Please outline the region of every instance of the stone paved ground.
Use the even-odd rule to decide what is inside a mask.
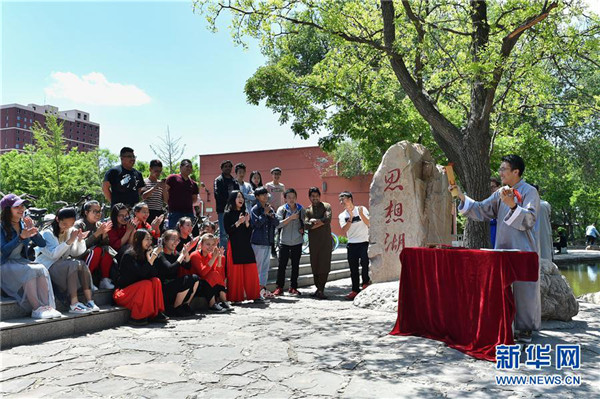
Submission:
[[[276,398],[301,397],[412,397],[441,397],[472,398],[504,397],[525,398],[552,394],[565,398],[591,398],[600,395],[600,306],[581,303],[581,314],[571,323],[546,323],[537,343],[580,343],[582,347],[582,369],[577,373],[584,383],[579,387],[497,387],[494,382],[495,364],[473,359],[438,342],[417,337],[387,336],[395,321],[395,314],[355,307],[343,298],[349,287],[349,279],[331,284],[330,301],[285,297],[266,306],[250,305],[238,307],[234,315],[210,315],[203,319],[175,321],[164,327],[134,328],[125,326],[92,334],[10,349],[2,352],[1,392],[3,397],[81,398],[85,397],[208,398],[263,397]],[[551,369],[544,371],[519,370],[524,375],[547,375],[560,372]]]

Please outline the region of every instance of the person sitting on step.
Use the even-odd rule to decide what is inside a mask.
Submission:
[[[25,210],[24,200],[14,194],[7,194],[0,200],[0,236],[1,246],[0,251],[1,255],[0,268],[0,287],[4,293],[15,300],[22,308],[31,313],[32,318],[40,319],[61,318],[61,313],[56,310],[54,295],[49,273],[44,265],[31,261],[27,257],[27,251],[31,240],[39,247],[44,247],[46,243],[30,217],[23,217]]]
[[[164,313],[165,307],[161,281],[158,277],[158,269],[154,264],[162,250],[160,247],[153,250],[151,234],[146,229],[141,229],[134,232],[132,246],[123,255],[118,267],[119,275],[115,282],[117,287],[112,295],[116,305],[131,309],[130,323],[136,326],[145,325],[149,321],[159,323],[167,323],[169,318]]]
[[[158,270],[158,276],[162,283],[164,301],[167,315],[174,317],[187,317],[195,315],[190,306],[191,299],[192,300],[199,285],[199,278],[196,274],[179,276],[179,271],[181,267],[190,262],[189,248],[197,244],[198,239],[193,240],[183,246],[182,251],[178,252],[176,249],[180,240],[179,236],[176,230],[168,230],[163,233],[161,240],[159,240],[159,246],[162,246],[162,251],[156,261],[156,266]]]
[[[46,242],[45,246],[36,248],[36,261],[44,265],[48,270],[54,286],[62,293],[68,294],[70,301],[70,308],[69,313],[80,314],[86,314],[92,312],[100,312],[99,308],[92,299],[91,280],[91,273],[84,260],[78,259],[86,250],[85,240],[89,234],[74,227],[77,215],[74,208],[68,207],[59,210],[49,228],[42,231],[42,236]],[[78,298],[78,290],[81,289],[85,298],[85,303],[81,303]]]
[[[112,221],[101,222],[101,208],[98,201],[92,200],[86,202],[83,206],[81,211],[80,218],[75,224],[75,228],[89,233],[85,240],[86,250],[79,258],[85,261],[92,275],[99,269],[101,279],[99,285],[101,289],[115,289],[110,277],[110,273],[114,260],[110,253],[109,239],[108,234],[112,227]]]

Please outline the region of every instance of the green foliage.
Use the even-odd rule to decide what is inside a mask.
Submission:
[[[355,176],[373,173],[378,164],[369,164],[369,162],[363,155],[359,143],[352,141],[345,141],[338,144],[330,153],[335,163],[332,167],[335,171],[337,175],[347,178],[351,178]]]
[[[560,1],[556,8],[545,9],[552,3],[517,0],[487,2],[487,38],[484,45],[475,49],[478,25],[472,23],[474,2],[450,0],[394,2],[395,53],[401,57],[414,82],[427,94],[439,112],[460,131],[463,146],[454,147],[434,133],[405,91],[385,49],[381,3],[377,1],[335,0],[314,2],[309,0],[233,0],[228,2],[194,1],[195,11],[204,15],[211,29],[216,30],[216,19],[227,10],[231,13],[229,26],[234,42],[244,46],[249,37],[258,40],[266,61],[247,81],[245,88],[248,101],[253,104],[263,103],[279,115],[280,123],[290,123],[293,133],[302,137],[327,133],[319,142],[325,150],[342,160],[350,151],[346,142],[349,138],[358,146],[360,162],[347,162],[352,174],[361,168],[374,169],[389,146],[401,140],[420,142],[430,149],[439,163],[464,159],[465,153],[485,159],[489,156],[492,175],[497,168],[502,154],[519,153],[527,162],[526,179],[540,185],[542,196],[552,204],[554,224],[580,225],[600,217],[598,204],[600,181],[600,28],[598,16],[590,12],[582,0]],[[508,37],[541,12],[545,17],[524,31],[507,54],[502,52]],[[483,147],[463,152],[468,134],[484,136]],[[482,85],[492,97],[488,115],[479,111],[483,101],[476,85]],[[486,119],[479,128],[468,130],[476,117]]]

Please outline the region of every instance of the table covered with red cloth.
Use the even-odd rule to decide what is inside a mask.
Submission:
[[[512,325],[515,314],[515,307],[511,284],[516,281],[537,281],[539,272],[537,252],[508,252],[459,249],[405,248],[400,255],[402,265],[400,278],[398,316],[392,335],[416,335],[445,342],[449,346],[476,358],[495,361],[495,346],[502,344],[509,345],[514,343]]]

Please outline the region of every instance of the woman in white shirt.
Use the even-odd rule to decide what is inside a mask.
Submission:
[[[84,253],[86,249],[85,239],[90,232],[84,232],[73,227],[77,216],[74,208],[63,208],[57,212],[56,217],[52,224],[41,233],[46,243],[46,247],[36,248],[36,261],[44,265],[48,270],[52,281],[58,290],[69,295],[70,299],[70,308],[69,313],[80,314],[86,314],[92,312],[96,312],[100,310],[92,298],[90,271],[84,261],[76,258]],[[78,291],[81,287],[86,301],[85,305],[78,301]]]

